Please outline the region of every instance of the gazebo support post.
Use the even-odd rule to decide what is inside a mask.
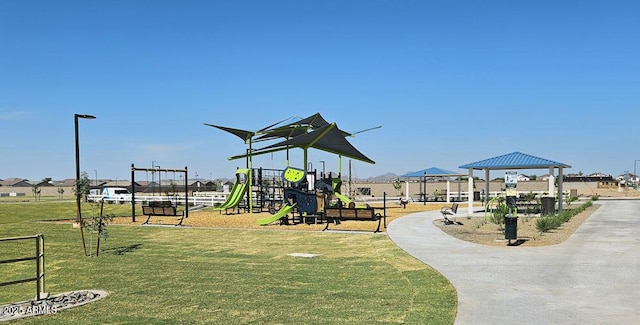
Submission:
[[[555,179],[555,174],[554,176],[555,171],[554,167],[550,167],[549,170],[548,189],[549,196],[553,196],[555,191],[555,185],[554,187]]]
[[[489,200],[490,179],[490,169],[486,168],[488,169],[485,169],[485,193],[484,197],[483,206],[485,206],[488,204]]]
[[[428,196],[427,181],[427,176],[425,172],[425,174],[421,179],[422,184],[423,182],[423,191],[422,189],[423,195],[423,205],[426,205],[427,200]]]
[[[405,182],[405,201],[409,201],[410,194],[409,193],[409,183],[408,178]]]
[[[471,216],[473,215],[473,181],[474,183],[473,176],[473,169],[469,168],[468,183],[468,215]]]
[[[559,166],[558,171],[558,210],[559,212],[563,210],[563,168]]]

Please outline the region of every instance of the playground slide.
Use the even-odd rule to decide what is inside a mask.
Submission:
[[[367,206],[360,205],[356,205],[354,201],[338,192],[334,192],[333,194],[341,201],[345,204],[346,207],[353,208],[364,208]]]
[[[286,215],[292,210],[293,206],[294,205],[285,204],[276,214],[263,218],[257,220],[256,223],[259,225],[266,225],[276,221]]]
[[[245,193],[247,189],[247,183],[235,183],[231,191],[226,200],[223,204],[213,210],[223,210],[236,207],[242,199],[242,198]]]

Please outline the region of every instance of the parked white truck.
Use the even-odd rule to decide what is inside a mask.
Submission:
[[[130,202],[132,198],[132,194],[126,188],[120,187],[103,187],[101,195],[105,202],[110,203],[121,203]]]

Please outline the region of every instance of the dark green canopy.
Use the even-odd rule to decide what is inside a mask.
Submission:
[[[263,148],[255,150],[250,154],[255,155],[259,155],[288,149],[294,147],[302,148],[306,151],[309,147],[346,157],[373,164],[376,163],[367,157],[354,147],[345,137],[343,132],[338,128],[336,123],[331,123],[293,137],[272,145],[267,146]],[[229,159],[238,159],[248,156],[245,154],[232,157]]]
[[[346,138],[355,134],[340,130],[335,123],[329,123],[318,113],[305,118],[301,119],[285,125],[277,126],[287,120],[281,121],[270,125],[257,131],[249,131],[205,123],[205,125],[217,128],[230,133],[238,137],[249,144],[250,154],[237,155],[229,158],[230,160],[237,159],[279,151],[297,147],[305,150],[305,164],[306,162],[306,152],[308,148],[313,148],[346,157],[374,164],[375,162],[367,157],[355,148]],[[279,139],[281,138],[285,139],[278,143],[270,145],[260,149],[253,150],[251,144],[254,142]]]

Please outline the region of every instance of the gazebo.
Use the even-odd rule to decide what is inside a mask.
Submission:
[[[409,198],[409,178],[434,177],[447,177],[447,187],[446,202],[450,202],[450,191],[451,193],[450,185],[450,181],[449,177],[456,177],[463,176],[467,175],[435,167],[425,169],[421,170],[404,174],[400,176],[406,178],[405,183],[406,190],[405,199],[408,200]],[[425,186],[425,196],[426,194],[426,184]],[[458,189],[458,193],[460,193],[460,189]]]
[[[557,192],[558,202],[558,208],[561,212],[563,205],[563,169],[572,167],[566,164],[534,156],[518,152],[511,153],[479,161],[459,166],[460,168],[469,170],[468,197],[469,204],[468,211],[470,216],[473,212],[473,198],[471,194],[473,191],[473,170],[485,170],[485,182],[486,186],[485,191],[485,198],[488,197],[489,190],[490,170],[506,170],[529,169],[549,169],[549,192],[551,196],[554,192],[555,184],[554,170],[558,168],[558,188]]]

